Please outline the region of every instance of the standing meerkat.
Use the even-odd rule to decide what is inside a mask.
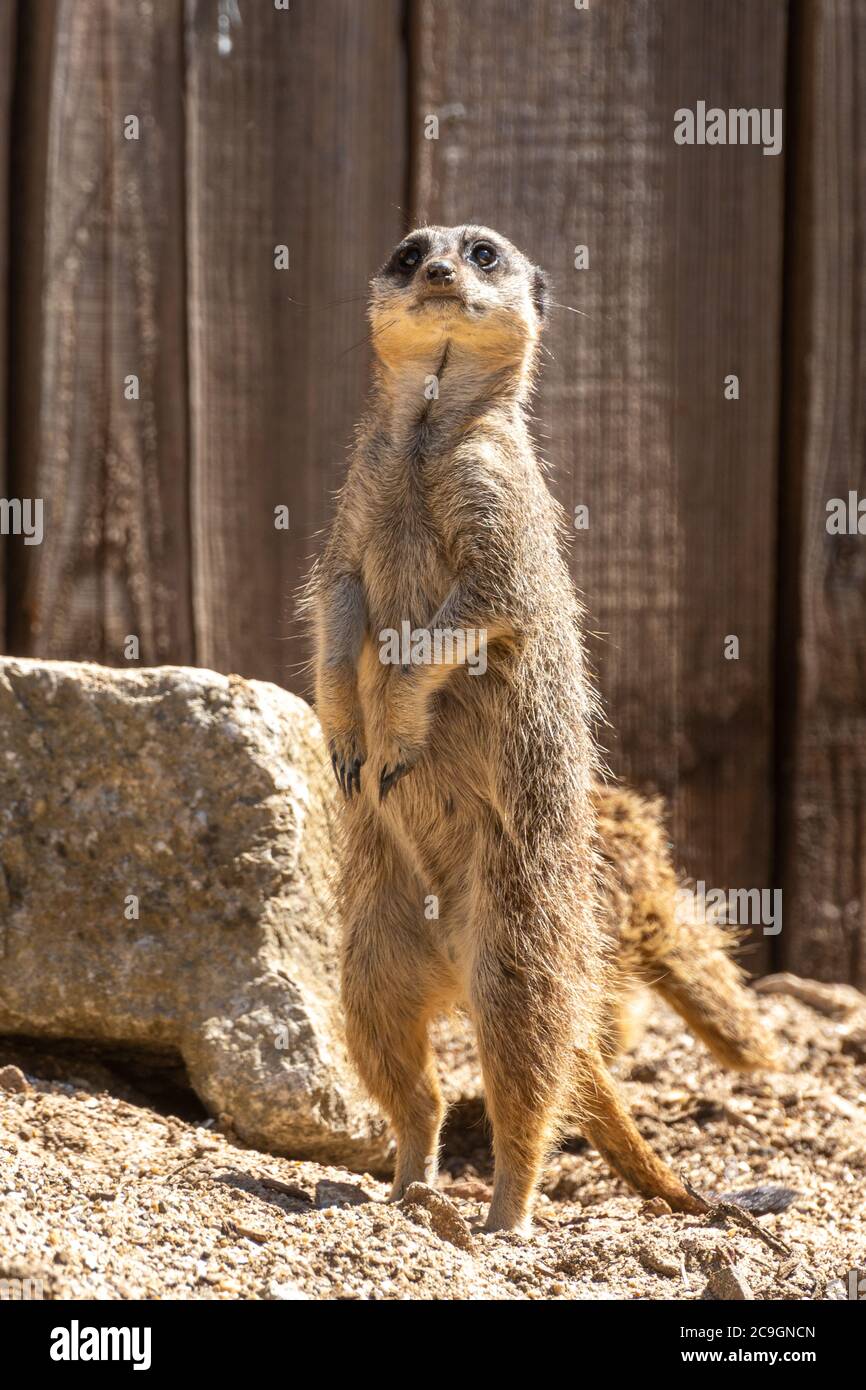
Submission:
[[[428,226],[407,235],[372,282],[369,312],[375,356],[373,392],[323,555],[313,571],[307,596],[315,626],[317,708],[344,800],[339,898],[344,927],[342,994],[349,1051],[367,1087],[391,1119],[397,1136],[394,1200],[414,1181],[434,1182],[443,1105],[427,1037],[430,1019],[460,1000],[468,1008],[476,1031],[495,1152],[495,1178],[487,1229],[527,1229],[539,1169],[565,1123],[572,1119],[635,1190],[688,1213],[706,1209],[643,1141],[604,1064],[611,970],[597,913],[592,782],[597,761],[590,729],[595,704],[585,667],[579,603],[563,557],[563,517],[544,480],[526,424],[546,299],[545,275],[502,236],[486,228]]]

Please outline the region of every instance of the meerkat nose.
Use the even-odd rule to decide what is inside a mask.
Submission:
[[[436,260],[431,262],[426,269],[426,277],[429,282],[441,284],[450,284],[455,279],[455,271],[453,266],[448,261],[442,260]]]

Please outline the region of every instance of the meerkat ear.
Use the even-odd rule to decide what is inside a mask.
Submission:
[[[532,293],[533,302],[540,320],[544,321],[547,316],[550,298],[551,288],[549,277],[545,271],[536,267],[534,273]]]

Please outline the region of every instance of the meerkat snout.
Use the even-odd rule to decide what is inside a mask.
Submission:
[[[456,270],[451,262],[443,260],[435,260],[426,265],[426,278],[430,283],[451,285],[456,277]]]

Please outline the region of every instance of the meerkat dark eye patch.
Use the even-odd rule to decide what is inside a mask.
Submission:
[[[391,268],[403,274],[408,274],[417,269],[424,257],[424,251],[416,242],[398,248],[392,259]]]
[[[469,259],[483,270],[492,270],[499,262],[499,254],[496,248],[489,242],[480,241],[473,245],[469,253]]]

